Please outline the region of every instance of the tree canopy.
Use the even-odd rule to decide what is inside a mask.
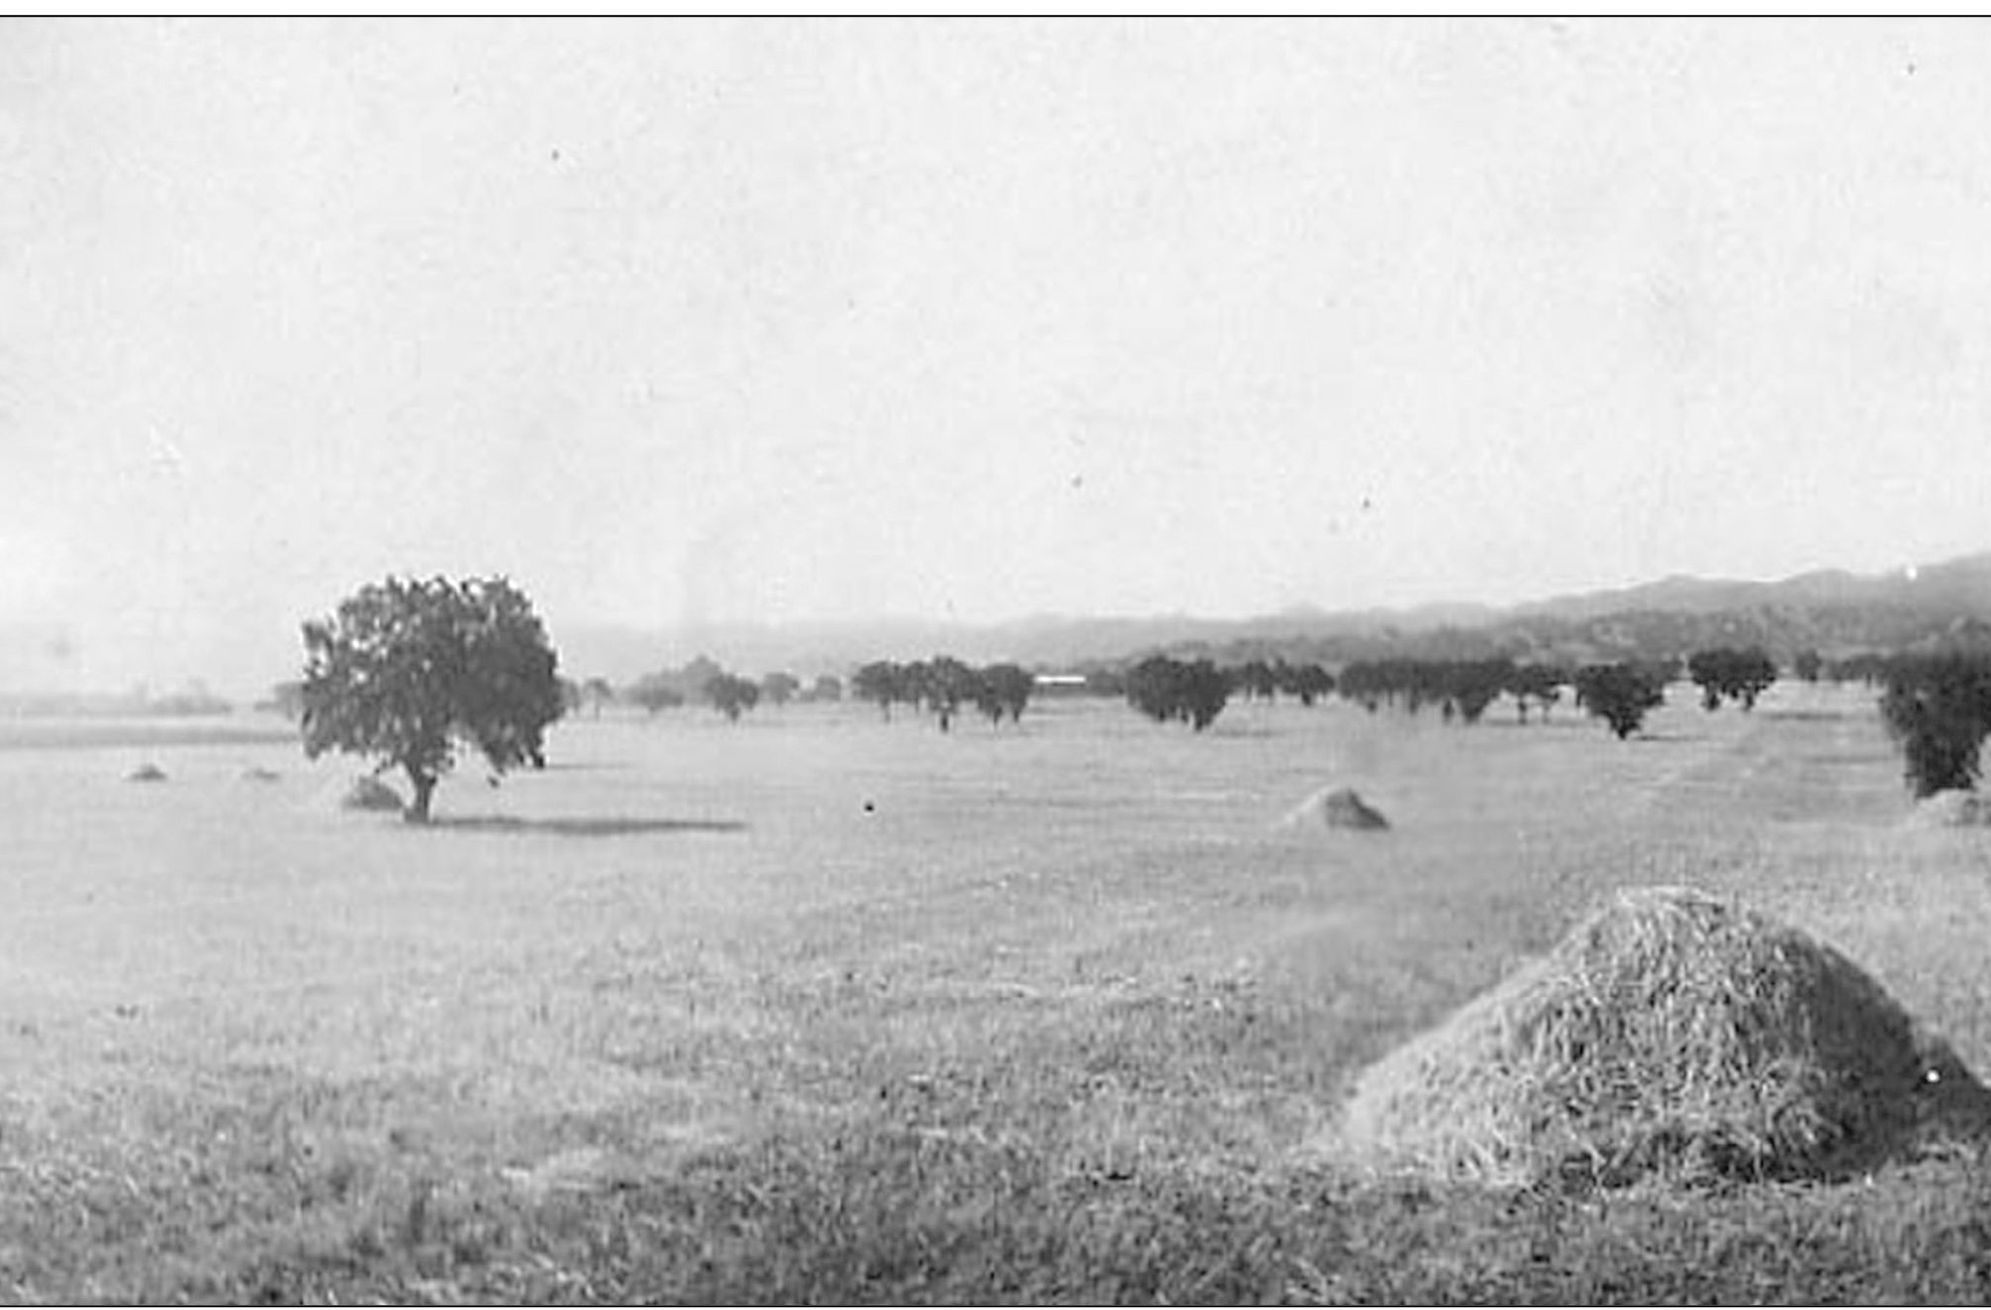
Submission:
[[[1695,652],[1688,661],[1689,676],[1701,689],[1703,707],[1710,711],[1717,709],[1724,699],[1738,701],[1745,711],[1752,710],[1759,695],[1776,681],[1777,669],[1773,660],[1760,647],[1746,649],[1718,648]]]
[[[1034,691],[1035,681],[1032,674],[1015,663],[998,663],[979,670],[975,694],[976,706],[995,724],[999,724],[1006,714],[1012,722],[1018,722]]]
[[[1884,723],[1904,754],[1906,779],[1914,795],[1919,799],[1943,790],[1972,788],[1979,776],[1982,743],[1991,731],[1991,657],[1955,652],[1896,659],[1890,666],[1881,706]]]
[[[1134,707],[1158,722],[1180,721],[1189,723],[1195,732],[1204,731],[1221,713],[1230,695],[1230,679],[1208,659],[1186,662],[1155,655],[1138,664],[1126,675],[1127,698]]]
[[[709,677],[702,689],[703,697],[732,722],[737,722],[744,711],[754,709],[761,697],[760,685],[748,678],[723,672]]]
[[[335,615],[303,624],[306,665],[301,689],[304,748],[311,759],[332,750],[379,758],[407,773],[414,794],[405,815],[412,822],[428,822],[434,786],[453,766],[460,745],[479,750],[496,774],[524,764],[543,768],[543,731],[564,712],[556,655],[528,599],[502,577],[454,582],[439,576],[425,581],[392,578],[366,586],[340,604]]]
[[[1592,715],[1603,719],[1620,741],[1639,730],[1648,711],[1664,704],[1664,683],[1654,671],[1629,663],[1586,666],[1578,671],[1574,680],[1577,701]]]

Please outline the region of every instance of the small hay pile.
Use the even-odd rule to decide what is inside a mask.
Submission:
[[[1381,831],[1390,828],[1386,818],[1362,799],[1354,790],[1346,788],[1329,788],[1316,792],[1287,814],[1278,825],[1285,829],[1312,829],[1321,827],[1359,831]]]
[[[405,808],[403,800],[395,789],[371,775],[360,775],[344,788],[339,799],[340,809],[380,812],[400,812]]]
[[[1991,825],[1991,799],[1970,790],[1957,789],[1938,792],[1920,801],[1910,813],[1907,822],[1913,827],[1974,827]]]
[[[1643,1176],[1803,1177],[1828,1175],[1902,1152],[1940,1123],[1955,1128],[1980,1111],[1987,1094],[1944,1044],[1926,1036],[1876,982],[1836,951],[1788,926],[1698,892],[1677,887],[1625,890],[1577,926],[1548,956],[1530,963],[1436,1028],[1381,1060],[1362,1074],[1330,1149],[1369,1167],[1520,1186],[1548,1180],[1619,1186]]]
[[[146,762],[141,764],[125,776],[128,782],[146,783],[165,782],[168,776],[157,764]]]

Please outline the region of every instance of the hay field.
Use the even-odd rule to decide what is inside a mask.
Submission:
[[[1867,692],[1782,685],[1751,714],[1700,712],[1685,688],[1628,744],[1568,710],[1523,729],[1500,707],[1474,729],[1353,709],[1233,704],[1208,735],[1155,726],[1114,703],[1034,706],[1019,730],[965,720],[952,735],[856,706],[764,710],[735,726],[704,713],[574,720],[554,729],[550,769],[489,787],[474,766],[444,782],[432,831],[332,805],[351,762],[312,763],[268,732],[0,729],[7,911],[0,920],[0,1296],[10,1300],[1380,1301],[1982,1298],[1991,1288],[1990,1183],[1975,1157],[1925,1162],[1845,1185],[1598,1197],[1435,1189],[1356,1177],[1306,1155],[1357,1072],[1551,944],[1599,893],[1624,885],[1692,882],[1804,927],[1855,959],[1981,1074],[1991,1073],[1990,835],[1903,824],[1910,804]],[[1280,830],[1280,816],[1327,784],[1352,786],[1390,819],[1384,834]],[[165,770],[161,784],[124,781],[144,761]]]

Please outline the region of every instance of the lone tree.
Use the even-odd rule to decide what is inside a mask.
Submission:
[[[1918,800],[1944,790],[1972,788],[1979,774],[1982,742],[1991,731],[1991,660],[1979,655],[1943,654],[1896,659],[1890,669],[1881,708],[1889,733],[1904,751],[1906,779]]]
[[[1640,728],[1646,713],[1664,703],[1664,685],[1653,672],[1630,664],[1590,665],[1578,671],[1574,680],[1577,702],[1591,714],[1604,719],[1611,730],[1621,741]]]
[[[460,744],[474,745],[497,774],[522,764],[544,767],[543,733],[564,710],[555,653],[527,598],[502,577],[453,582],[441,577],[423,581],[390,577],[345,599],[333,616],[303,624],[306,664],[301,690],[304,749],[311,759],[331,750],[383,758],[381,767],[398,766],[407,774],[413,794],[404,816],[410,823],[428,823],[432,796],[440,777],[451,769]]]

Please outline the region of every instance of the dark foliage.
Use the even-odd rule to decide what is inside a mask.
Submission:
[[[1703,707],[1710,711],[1716,710],[1725,699],[1739,702],[1745,711],[1752,710],[1759,695],[1776,681],[1777,669],[1774,662],[1760,646],[1745,649],[1719,648],[1695,652],[1688,661],[1689,676],[1700,687]]]
[[[1518,716],[1522,722],[1526,723],[1531,703],[1539,707],[1544,721],[1549,717],[1550,708],[1561,698],[1561,688],[1571,682],[1573,676],[1568,670],[1548,665],[1529,664],[1515,667],[1508,681],[1507,689],[1514,699]]]
[[[1991,727],[1991,656],[1959,653],[1898,657],[1889,667],[1881,708],[1885,724],[1904,752],[1906,781],[1918,799],[1944,790],[1972,788],[1980,774],[1981,746]]]
[[[1034,676],[1014,663],[1000,663],[980,669],[975,692],[977,708],[998,726],[1006,714],[1013,723],[1018,722],[1031,697],[1034,687]]]
[[[524,763],[543,768],[543,731],[564,712],[556,656],[528,599],[503,578],[417,581],[392,578],[366,587],[340,604],[335,616],[303,624],[306,664],[301,691],[304,750],[312,758],[331,750],[378,757],[406,772],[414,793],[406,814],[411,822],[426,822],[436,782],[453,766],[459,742],[474,745],[497,774]]]
[[[1180,721],[1189,723],[1195,731],[1203,731],[1221,714],[1230,694],[1230,679],[1209,660],[1178,661],[1165,656],[1154,656],[1139,663],[1127,675],[1127,698],[1134,707],[1158,722]]]
[[[1664,684],[1649,670],[1631,664],[1588,665],[1578,671],[1574,681],[1577,702],[1592,715],[1603,719],[1611,730],[1621,741],[1640,729],[1647,711],[1664,704]]]
[[[707,680],[702,690],[706,700],[733,722],[737,722],[743,713],[754,708],[760,700],[761,688],[753,680],[728,673],[720,673]]]
[[[916,671],[910,678],[920,700],[928,711],[935,715],[941,732],[949,731],[954,717],[963,703],[974,702],[978,697],[980,680],[975,670],[960,660],[948,655],[936,655],[931,660],[911,666]]]
[[[890,661],[881,660],[865,664],[854,673],[851,683],[851,692],[855,697],[878,705],[884,717],[889,718],[892,704],[906,699],[904,672],[900,666]]]
[[[674,685],[669,675],[649,674],[639,679],[626,690],[626,698],[653,715],[660,710],[682,706],[686,700],[685,694]]]

